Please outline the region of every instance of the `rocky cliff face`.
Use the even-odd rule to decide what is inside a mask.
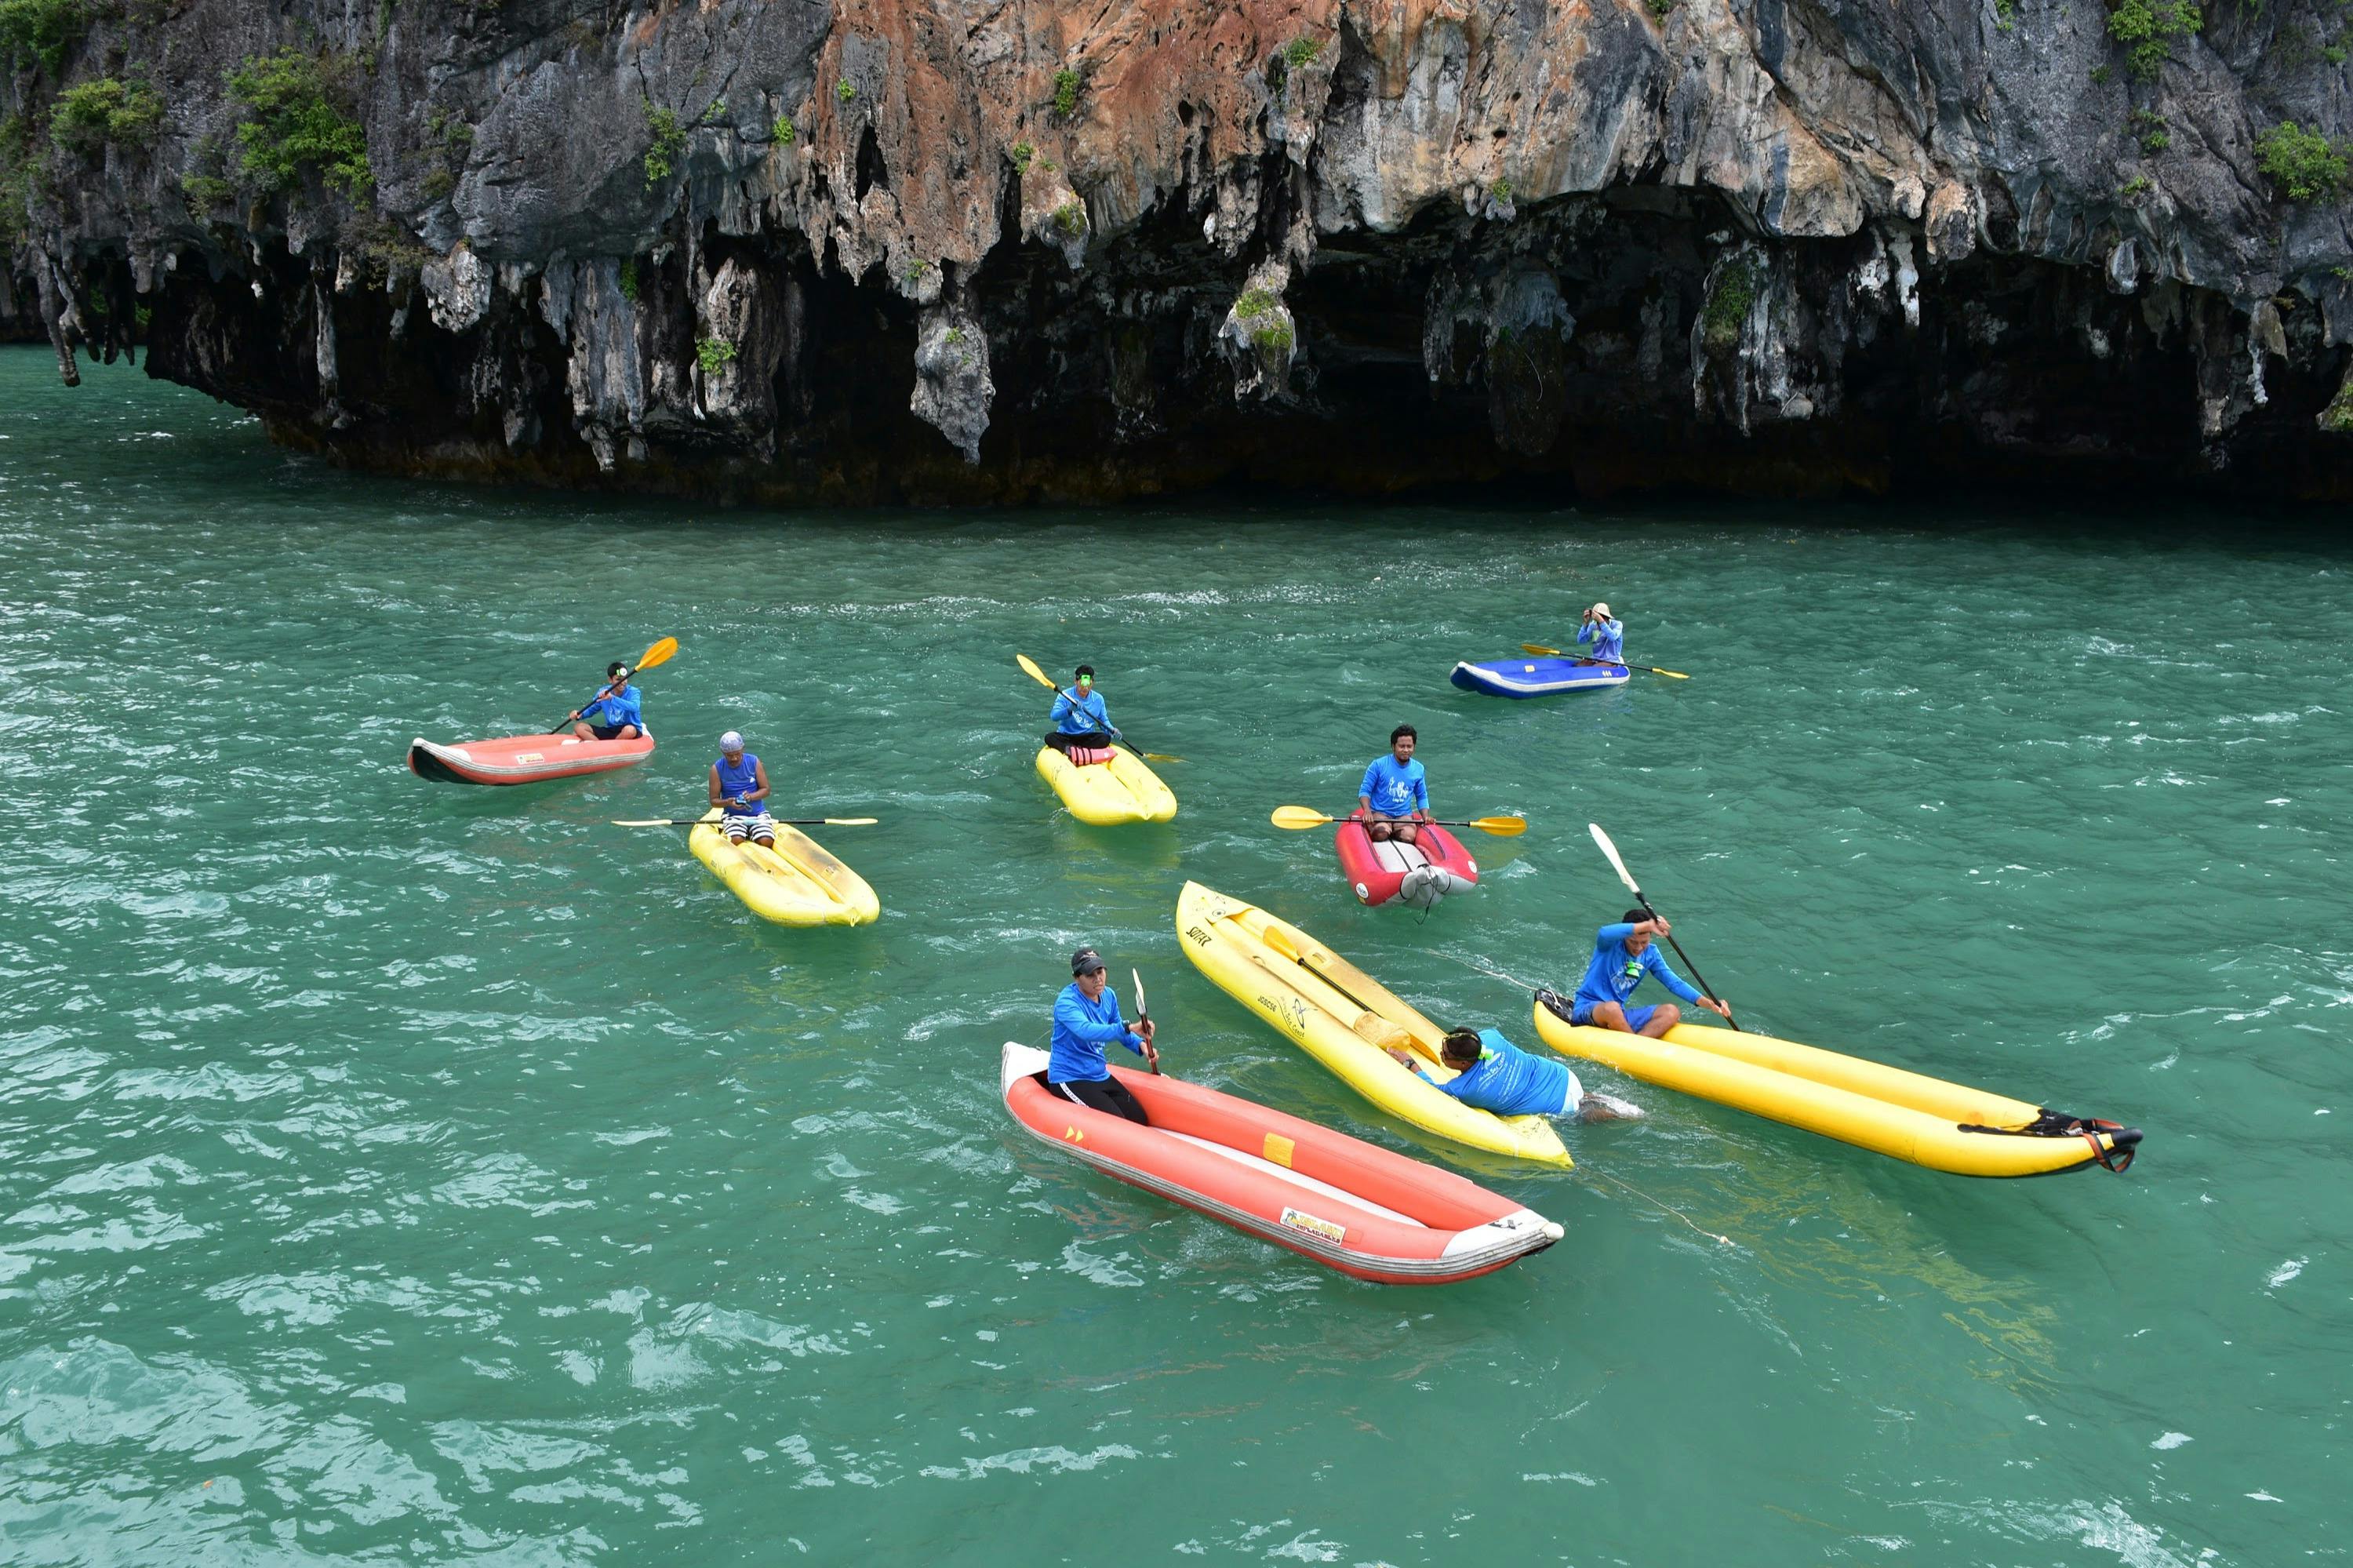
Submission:
[[[76,353],[145,352],[149,370],[259,411],[279,440],[385,469],[841,502],[1119,497],[1235,479],[1371,490],[1532,474],[1585,493],[1666,482],[1800,493],[1947,475],[2209,483],[2282,494],[2353,492],[2352,242],[2345,200],[2348,14],[2329,0],[1187,0],[1082,7],[1053,0],[1,0],[0,321],[48,337],[70,382]]]

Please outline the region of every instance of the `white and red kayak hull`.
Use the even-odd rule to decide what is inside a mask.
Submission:
[[[1375,906],[1400,897],[1410,906],[1429,910],[1445,896],[1477,885],[1477,863],[1451,833],[1431,823],[1418,824],[1416,842],[1371,840],[1361,809],[1337,825],[1335,842],[1344,876],[1361,903]]]
[[[1163,1196],[1352,1277],[1386,1284],[1445,1284],[1490,1273],[1562,1238],[1562,1227],[1456,1174],[1233,1096],[1161,1075],[1112,1070],[1152,1118],[1146,1127],[1071,1102],[1048,1088],[1042,1076],[1050,1056],[1037,1048],[1009,1042],[1003,1052],[1001,1086],[1008,1110],[1032,1137],[1121,1181]]]
[[[406,766],[419,777],[435,781],[484,785],[516,785],[609,771],[639,764],[653,753],[655,743],[649,736],[628,740],[581,740],[570,736],[543,734],[479,740],[447,747],[419,737],[412,741]]]

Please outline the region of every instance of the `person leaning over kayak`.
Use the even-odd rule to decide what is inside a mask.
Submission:
[[[1612,618],[1607,602],[1598,602],[1586,611],[1577,640],[1579,645],[1592,643],[1592,658],[1612,664],[1623,662],[1623,624]]]
[[[1660,1038],[1681,1021],[1680,1010],[1672,1003],[1630,1008],[1625,1005],[1647,972],[1683,1001],[1730,1018],[1727,1005],[1706,996],[1674,973],[1653,946],[1653,937],[1668,936],[1671,927],[1665,919],[1652,919],[1640,909],[1628,911],[1622,922],[1599,927],[1595,943],[1594,955],[1573,999],[1568,1015],[1572,1024],[1594,1026]],[[1557,995],[1542,991],[1537,997],[1557,1014]]]
[[[1091,665],[1077,666],[1074,692],[1059,689],[1049,717],[1056,728],[1045,737],[1045,744],[1067,755],[1074,746],[1085,750],[1107,748],[1121,733],[1109,720],[1106,703],[1101,694],[1092,689],[1095,673]]]
[[[1053,1007],[1050,1054],[1046,1081],[1050,1092],[1073,1102],[1141,1124],[1148,1123],[1143,1107],[1126,1088],[1111,1076],[1105,1048],[1116,1042],[1141,1054],[1155,1072],[1159,1064],[1151,1020],[1139,1021],[1140,1034],[1122,1022],[1117,993],[1108,986],[1103,962],[1094,949],[1083,947],[1071,956],[1072,981],[1059,995]]]
[[[1375,842],[1393,839],[1409,844],[1418,841],[1418,821],[1429,818],[1430,809],[1424,766],[1413,758],[1419,735],[1411,725],[1399,725],[1390,733],[1390,753],[1375,758],[1368,766],[1360,785],[1359,804],[1366,818],[1368,835]]]
[[[572,715],[575,738],[607,740],[639,738],[645,732],[639,689],[629,683],[630,668],[623,662],[615,662],[607,667],[607,689],[595,701]]]
[[[764,804],[770,788],[760,758],[747,752],[741,733],[731,730],[721,736],[722,755],[709,770],[709,798],[711,805],[722,810],[721,827],[732,842],[740,843],[748,837],[764,847],[774,848],[776,824]]]
[[[1641,1118],[1644,1113],[1638,1107],[1606,1095],[1587,1093],[1572,1070],[1557,1060],[1535,1056],[1512,1044],[1497,1029],[1451,1030],[1441,1041],[1440,1060],[1457,1075],[1443,1084],[1430,1078],[1409,1051],[1390,1046],[1387,1053],[1418,1076],[1464,1105],[1502,1116],[1532,1115],[1567,1117],[1587,1122]]]

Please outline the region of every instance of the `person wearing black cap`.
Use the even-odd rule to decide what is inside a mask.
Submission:
[[[628,680],[633,672],[626,662],[617,661],[608,665],[607,686],[592,703],[570,715],[575,737],[584,740],[637,739],[646,733],[641,707],[641,692]]]
[[[1091,665],[1078,665],[1073,689],[1059,689],[1049,716],[1055,728],[1045,736],[1045,744],[1069,755],[1074,747],[1083,754],[1107,750],[1122,733],[1109,720],[1106,702],[1093,687],[1095,673]]]
[[[1046,1079],[1050,1091],[1072,1102],[1143,1124],[1148,1119],[1139,1101],[1110,1074],[1105,1049],[1115,1041],[1140,1054],[1155,1072],[1159,1065],[1150,1020],[1139,1021],[1138,1033],[1122,1022],[1117,994],[1107,983],[1104,962],[1094,949],[1083,947],[1071,956],[1072,982],[1060,993],[1053,1009],[1050,1058]]]

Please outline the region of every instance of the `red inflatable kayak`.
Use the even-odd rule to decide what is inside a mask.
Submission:
[[[421,778],[435,781],[491,785],[521,784],[612,770],[637,765],[651,755],[656,745],[650,736],[630,740],[581,740],[569,736],[543,734],[472,741],[449,747],[415,738],[407,756],[407,768]]]
[[[1342,870],[1359,901],[1376,906],[1401,895],[1409,906],[1427,910],[1448,894],[1477,885],[1477,863],[1445,829],[1426,823],[1419,826],[1416,844],[1371,841],[1359,810],[1336,828],[1335,843]]]
[[[1235,1097],[1165,1076],[1113,1069],[1152,1119],[1148,1127],[1067,1101],[1045,1086],[1048,1052],[1009,1042],[1002,1053],[1002,1088],[1008,1107],[1026,1130],[1041,1141],[1132,1185],[1145,1189],[1356,1277],[1388,1284],[1440,1284],[1488,1274],[1562,1238],[1563,1227],[1458,1175]]]

